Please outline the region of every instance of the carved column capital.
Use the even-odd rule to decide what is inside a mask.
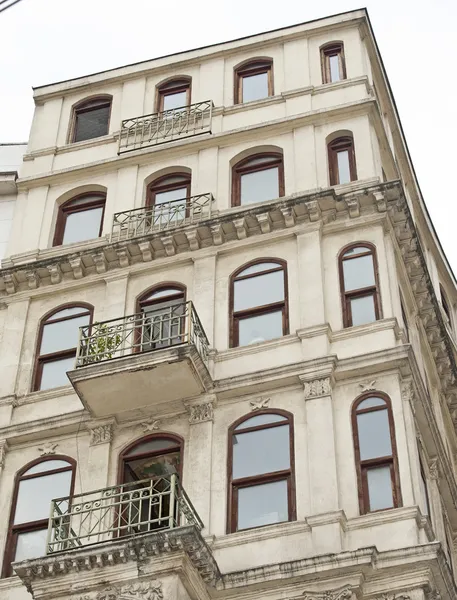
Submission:
[[[440,473],[439,464],[439,460],[436,456],[436,458],[431,459],[429,463],[429,470],[430,478],[433,480],[437,481],[439,478]]]
[[[319,397],[323,396],[327,396],[331,395],[332,391],[332,384],[333,382],[330,376],[313,379],[309,379],[308,377],[299,376],[302,383],[304,387],[304,394],[305,400]]]
[[[133,600],[163,600],[162,582],[158,580],[153,580],[151,581],[131,583],[120,586],[109,586],[95,594],[80,596],[79,600],[123,600],[127,598]]]
[[[4,467],[6,456],[9,449],[9,447],[8,443],[6,439],[2,439],[1,441],[0,439],[0,469],[1,471]]]
[[[104,423],[95,423],[87,425],[88,430],[90,435],[90,445],[93,446],[111,442],[113,437],[114,431],[114,422],[106,422]]]
[[[307,591],[303,592],[304,600],[352,600],[352,591],[351,586],[348,585],[334,590],[329,590],[322,592],[309,592]]]
[[[195,424],[209,421],[213,421],[214,415],[214,407],[215,403],[213,399],[207,402],[194,405],[188,405],[187,408],[189,415],[189,424]]]

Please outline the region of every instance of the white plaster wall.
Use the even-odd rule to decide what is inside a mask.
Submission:
[[[16,197],[11,195],[6,196],[0,196],[0,267],[1,265],[1,260],[7,256],[7,250],[14,214]]]

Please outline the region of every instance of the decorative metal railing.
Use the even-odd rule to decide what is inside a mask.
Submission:
[[[213,103],[209,100],[157,113],[150,114],[122,121],[120,131],[118,153],[131,151],[177,139],[193,136],[211,131],[211,127]]]
[[[150,310],[124,317],[91,324],[80,328],[80,337],[77,351],[76,368],[133,354],[172,347],[178,345],[194,345],[205,363],[207,364],[209,343],[198,316],[192,302],[188,301],[174,304],[154,310]]]
[[[46,550],[47,554],[64,551],[145,533],[171,529],[188,525],[193,525],[202,530],[203,525],[186,493],[180,484],[176,474],[123,484],[67,497],[52,500],[48,529]]]
[[[211,217],[212,211],[213,198],[211,193],[208,193],[161,203],[150,207],[144,207],[114,214],[111,236],[111,241],[117,241],[130,239],[156,232],[171,229],[183,225],[197,223]]]

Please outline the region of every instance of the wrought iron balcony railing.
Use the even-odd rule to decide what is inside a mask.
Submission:
[[[91,324],[80,328],[80,336],[76,360],[76,368],[133,354],[168,348],[180,345],[194,345],[204,363],[207,364],[209,343],[198,316],[192,302],[188,301],[120,318]]]
[[[53,500],[51,507],[47,538],[46,553],[50,554],[110,541],[141,534],[172,529],[194,524],[200,531],[204,526],[180,483],[176,474],[124,484]]]
[[[135,238],[155,232],[167,230],[183,225],[197,223],[211,217],[213,200],[212,194],[208,193],[161,203],[150,207],[144,207],[114,214],[111,236],[112,241],[117,241]]]
[[[118,154],[143,148],[177,139],[193,136],[211,131],[211,127],[213,103],[209,100],[157,113],[150,114],[122,121],[120,132]]]

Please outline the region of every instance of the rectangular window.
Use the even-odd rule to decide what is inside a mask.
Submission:
[[[341,43],[331,43],[321,48],[321,57],[322,79],[324,84],[327,83],[337,82],[346,79],[346,72],[344,55],[343,44]]]
[[[72,141],[77,142],[95,138],[109,134],[108,133],[109,119],[111,106],[110,102],[105,104],[93,107],[77,109],[75,111],[74,137]]]
[[[57,359],[52,361],[42,362],[41,380],[39,389],[44,390],[67,385],[70,383],[68,378],[66,372],[75,369],[75,355],[67,358]]]
[[[267,98],[273,95],[272,64],[272,60],[254,60],[248,64],[244,63],[242,67],[235,69],[235,77],[234,104],[240,104]]]
[[[187,90],[176,93],[163,94],[162,111],[172,110],[178,108],[185,107],[187,104]]]
[[[288,509],[288,484],[286,479],[248,487],[241,487],[237,489],[238,497],[238,509],[237,530],[257,527],[289,520]]]
[[[244,103],[269,97],[269,76],[268,72],[252,75],[247,75],[242,77],[242,102]]]
[[[370,293],[370,295],[352,298],[349,299],[350,312],[351,316],[351,322],[352,326],[361,325],[377,321],[374,295]]]
[[[394,507],[394,501],[392,487],[391,470],[390,466],[373,467],[366,470],[366,474],[370,511],[382,510]]]
[[[329,56],[329,60],[330,76],[331,82],[336,82],[340,80],[341,79],[340,70],[340,65],[339,56],[340,55],[337,54]]]
[[[349,150],[344,150],[337,153],[337,160],[338,176],[339,184],[345,184],[351,182],[351,172],[350,165]]]
[[[67,244],[79,242],[96,238],[100,236],[100,230],[104,209],[103,205],[91,209],[72,212],[68,212],[66,216],[64,235],[63,234],[62,244]]]
[[[283,314],[281,310],[250,317],[240,318],[238,322],[238,345],[243,346],[278,338],[283,335]]]
[[[240,175],[240,183],[241,191],[240,193],[241,205],[249,204],[271,200],[278,198],[280,194],[279,189],[279,167],[261,170],[254,172]]]

